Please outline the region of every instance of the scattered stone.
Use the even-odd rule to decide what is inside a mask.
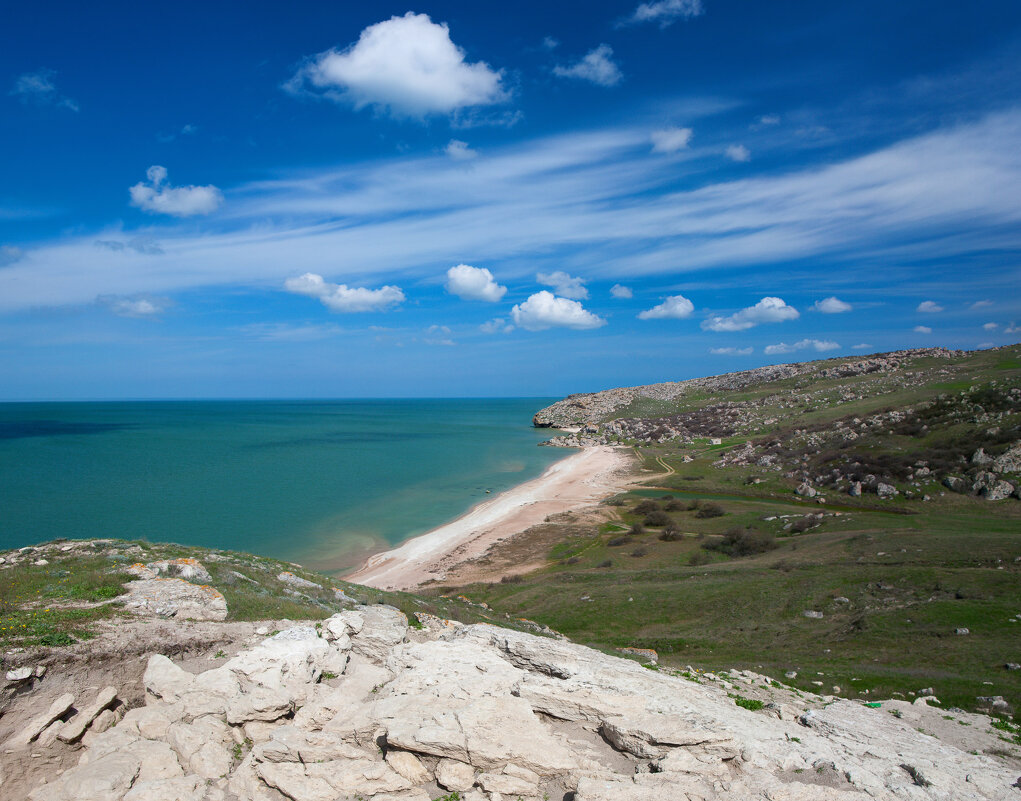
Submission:
[[[127,583],[128,595],[122,596],[124,605],[127,610],[139,615],[183,619],[223,621],[227,615],[227,604],[223,595],[211,586],[194,584],[181,578],[145,578]]]
[[[309,589],[322,590],[322,585],[316,583],[302,578],[289,571],[285,571],[278,574],[277,579],[282,582],[291,586],[303,589]]]
[[[29,680],[33,675],[33,670],[28,667],[22,667],[7,671],[5,675],[6,680],[10,682],[23,682]]]
[[[99,692],[91,704],[73,716],[57,734],[57,738],[66,743],[73,743],[82,737],[89,726],[99,715],[117,700],[117,689],[112,686],[108,686]]]
[[[435,773],[437,783],[444,789],[455,792],[463,792],[472,788],[475,783],[475,769],[470,765],[456,760],[444,758],[439,761]]]
[[[53,723],[60,720],[72,707],[76,697],[70,693],[66,693],[57,698],[46,711],[37,716],[20,732],[8,741],[7,748],[21,748],[26,747],[46,730]]]
[[[963,627],[956,628],[954,633],[957,635],[969,635],[970,631],[967,627]]]
[[[812,619],[821,619],[824,617],[824,613],[820,611],[810,610],[806,610],[802,613],[804,617]]]

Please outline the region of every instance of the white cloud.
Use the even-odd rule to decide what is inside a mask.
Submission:
[[[584,285],[584,278],[574,277],[563,271],[556,271],[552,273],[537,273],[536,278],[538,283],[548,286],[553,287],[555,294],[567,298],[578,300],[587,299],[589,294]]]
[[[264,341],[295,342],[305,342],[323,340],[343,333],[343,329],[335,324],[319,324],[293,325],[285,323],[254,323],[239,328],[241,332],[256,339]]]
[[[758,121],[758,125],[763,126],[769,126],[778,125],[781,120],[780,116],[777,114],[767,114],[759,117]]]
[[[804,339],[792,344],[787,344],[782,342],[776,345],[772,345],[764,347],[764,353],[768,355],[787,354],[803,350],[814,350],[818,352],[823,352],[840,348],[839,343],[815,339]]]
[[[445,154],[452,159],[456,161],[466,161],[474,159],[478,156],[478,152],[470,147],[467,142],[461,140],[451,139],[444,149]]]
[[[546,36],[543,40],[542,45],[544,49],[550,50],[554,50],[559,46],[560,42],[552,36]]]
[[[913,331],[916,333],[926,334],[930,334],[934,331],[931,327],[920,325],[914,327]]]
[[[820,312],[828,314],[844,313],[852,310],[852,305],[840,300],[834,296],[831,296],[815,303],[812,308]]]
[[[673,127],[653,131],[650,136],[653,144],[652,152],[667,153],[672,153],[688,147],[694,131],[690,128]]]
[[[524,303],[516,305],[512,308],[511,315],[515,324],[530,331],[539,331],[554,327],[564,327],[580,330],[597,328],[607,324],[605,320],[584,309],[581,303],[554,295],[548,291],[543,290],[530,296]]]
[[[991,331],[995,330],[1000,327],[998,323],[992,322],[987,322],[982,326],[985,331]]]
[[[755,305],[741,310],[727,317],[719,316],[714,316],[704,321],[701,325],[702,329],[720,332],[745,330],[762,323],[772,323],[795,319],[800,316],[795,308],[786,304],[782,299],[775,297],[764,297]]]
[[[510,324],[503,318],[494,318],[494,319],[480,325],[479,330],[484,333],[488,334],[503,333],[509,333],[514,330],[514,326]]]
[[[611,287],[610,292],[611,296],[616,299],[631,299],[633,296],[633,292],[631,288],[622,285],[618,283]]]
[[[451,337],[452,331],[448,326],[442,325],[431,325],[426,330],[426,337],[423,342],[430,345],[453,346],[457,345]]]
[[[565,67],[560,65],[554,66],[553,73],[559,77],[571,78],[585,80],[608,88],[621,82],[623,76],[616,63],[612,60],[613,50],[609,45],[601,44],[585,55],[578,63]]]
[[[498,284],[489,270],[485,268],[477,268],[463,263],[448,269],[445,287],[448,292],[466,300],[479,300],[489,302],[497,302],[506,294],[507,288]]]
[[[53,79],[57,74],[54,70],[42,69],[36,72],[23,74],[16,79],[10,95],[18,97],[23,103],[30,103],[38,105],[52,105],[77,112],[80,108],[75,101],[61,94],[57,89]]]
[[[860,343],[859,344],[853,345],[852,349],[856,350],[869,349],[873,347],[870,343]]]
[[[128,250],[147,255],[159,255],[165,252],[159,242],[149,236],[137,236],[127,240],[95,240],[94,245],[99,248],[113,252],[121,252]]]
[[[609,284],[624,275],[636,282],[648,276],[711,275],[725,282],[729,268],[769,270],[773,264],[813,258],[827,269],[847,270],[867,259],[884,265],[885,279],[906,285],[919,279],[916,264],[931,260],[941,271],[976,254],[1021,248],[1021,109],[933,130],[851,158],[803,168],[789,167],[735,180],[712,179],[688,189],[691,162],[649,157],[649,128],[645,124],[574,132],[491,147],[467,169],[437,151],[421,157],[397,156],[294,171],[231,188],[230,199],[202,230],[168,217],[145,229],[167,252],[158,259],[126,251],[115,260],[94,245],[95,239],[127,239],[136,234],[114,226],[36,240],[24,258],[0,271],[0,311],[92,303],[98,294],[168,294],[230,284],[248,286],[278,282],[282,263],[323,275],[335,274],[338,253],[359,269],[358,281],[371,285],[432,278],[436,264],[450,263],[451,253],[485,253],[488,261],[524,279],[528,260],[565,257],[557,266]],[[0,205],[0,218],[11,219],[12,211]]]
[[[995,348],[995,343],[991,342],[978,343],[977,348],[981,349]]]
[[[324,281],[322,276],[312,273],[305,273],[299,277],[286,280],[284,286],[287,291],[319,299],[331,311],[342,313],[381,311],[385,310],[404,301],[405,297],[401,289],[395,286],[385,286],[374,290],[363,288],[351,288],[344,284],[336,284]]]
[[[106,295],[97,297],[96,301],[118,316],[134,318],[149,318],[157,316],[163,312],[172,304],[169,299],[150,296],[124,297],[119,296]]]
[[[709,351],[711,354],[718,355],[745,356],[753,353],[753,348],[751,347],[742,348],[730,347],[719,347],[717,348],[710,348]]]
[[[938,313],[944,311],[944,307],[933,301],[929,300],[922,302],[917,306],[916,311],[922,313]]]
[[[16,262],[20,260],[25,253],[18,247],[9,245],[4,245],[0,247],[0,268]]]
[[[970,309],[975,310],[993,305],[992,301],[988,300],[981,300],[975,302],[970,305]]]
[[[650,309],[642,311],[637,315],[639,319],[683,319],[689,317],[694,309],[693,303],[682,295],[675,295],[667,298],[660,304]]]
[[[634,23],[654,22],[665,28],[680,19],[688,19],[699,16],[704,12],[702,0],[656,0],[655,2],[643,3],[636,8],[629,20]]]
[[[1016,323],[1012,322],[1004,329],[1004,333],[1008,334],[1012,334],[1021,333],[1021,326],[1018,326]]]
[[[737,144],[727,146],[725,151],[726,157],[735,162],[747,162],[751,160],[751,154],[749,150],[746,146]]]
[[[464,108],[504,102],[509,97],[502,84],[502,72],[492,70],[485,62],[467,63],[464,51],[452,42],[447,24],[433,23],[428,15],[409,12],[402,17],[395,16],[365,28],[356,42],[343,50],[331,49],[311,58],[285,86],[290,92],[312,91],[339,102],[349,102],[357,109],[369,106],[388,111],[392,116],[422,118],[431,114],[449,114]]]
[[[223,196],[219,189],[213,185],[176,187],[164,183],[167,177],[167,171],[165,167],[154,165],[147,170],[148,183],[138,183],[130,188],[131,204],[147,212],[182,217],[208,214],[217,209],[223,201]]]

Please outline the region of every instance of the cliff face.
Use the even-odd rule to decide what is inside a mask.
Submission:
[[[687,395],[705,392],[737,391],[760,385],[810,375],[820,379],[849,377],[874,373],[883,373],[899,369],[905,361],[921,358],[938,358],[947,359],[964,353],[943,348],[925,348],[904,350],[861,358],[853,358],[767,366],[750,370],[682,381],[606,390],[597,393],[573,394],[537,412],[532,419],[535,427],[570,428],[603,421],[638,399],[673,401]]]
[[[152,655],[144,665],[144,703],[111,715],[104,730],[87,734],[77,762],[27,793],[31,801],[232,801],[236,799],[311,801],[426,801],[440,797],[479,801],[570,799],[577,801],[673,801],[680,799],[786,799],[790,801],[846,801],[913,798],[973,801],[1008,798],[1017,775],[1000,757],[974,754],[997,745],[981,716],[960,713],[950,724],[924,702],[884,702],[882,706],[801,694],[746,671],[719,676],[653,669],[564,641],[480,624],[460,625],[421,614],[422,630],[410,629],[404,614],[388,606],[360,606],[333,616],[319,626],[297,625],[249,643],[219,667],[185,670],[163,655]],[[26,740],[22,750],[45,751]]]

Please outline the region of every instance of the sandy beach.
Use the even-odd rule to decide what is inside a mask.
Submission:
[[[633,457],[629,449],[600,446],[582,449],[553,464],[539,477],[515,487],[479,504],[457,519],[406,542],[397,548],[371,556],[362,567],[343,579],[382,589],[410,589],[430,580],[441,580],[453,566],[481,555],[496,543],[543,522],[550,515],[588,506],[623,489],[629,482]]]

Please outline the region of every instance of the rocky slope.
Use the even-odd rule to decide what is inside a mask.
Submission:
[[[669,382],[633,387],[610,389],[595,393],[572,394],[534,414],[533,423],[536,427],[570,428],[601,423],[637,400],[670,401],[703,393],[731,392],[804,376],[811,376],[817,379],[846,378],[865,375],[890,373],[899,369],[907,361],[922,358],[950,359],[963,353],[942,348],[926,348],[905,350],[859,358],[853,358],[766,366],[750,370],[677,382]]]
[[[144,699],[116,706],[117,687],[106,688],[84,713],[96,719],[74,754],[78,761],[27,792],[31,801],[204,801],[246,799],[261,801],[367,801],[487,800],[668,801],[727,798],[817,801],[867,799],[1003,799],[1016,796],[1018,767],[1001,757],[981,715],[954,714],[950,723],[924,700],[873,705],[796,693],[752,673],[717,676],[661,671],[560,640],[480,624],[461,625],[422,614],[419,631],[396,608],[361,605],[313,625],[296,625],[252,642],[217,668],[188,671],[159,653],[144,661]],[[49,735],[68,699],[50,699],[43,680],[32,692],[38,717],[5,744],[6,756],[31,753],[44,760],[52,749],[69,749],[75,738]],[[66,732],[77,715],[58,728]]]

